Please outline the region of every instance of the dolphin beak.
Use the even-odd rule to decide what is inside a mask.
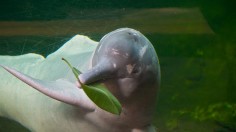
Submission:
[[[114,76],[115,69],[110,62],[106,61],[101,61],[101,62],[94,66],[92,69],[85,72],[79,75],[79,79],[81,83],[86,84],[94,82],[101,80],[107,79],[108,78],[112,78],[113,74]]]

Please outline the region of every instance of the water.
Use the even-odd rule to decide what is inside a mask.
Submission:
[[[145,34],[153,44],[158,54],[161,63],[162,79],[162,85],[160,90],[154,123],[158,129],[163,132],[169,131],[180,132],[200,132],[219,131],[223,132],[232,131],[236,131],[236,72],[235,63],[236,65],[235,26],[234,10],[232,2],[220,0],[214,2],[214,3],[202,1],[198,2],[194,1],[182,1],[180,2],[176,0],[160,1],[149,0],[145,1],[110,1],[106,0],[102,2],[93,1],[79,2],[73,0],[61,2],[53,1],[43,2],[33,1],[29,2],[25,1],[2,2],[0,10],[0,55],[19,55],[31,52],[41,54],[45,56],[57,49],[73,36],[76,34],[81,34],[86,35],[97,41],[105,34],[117,28],[124,27],[130,27],[138,30]],[[28,131],[18,124],[2,118],[0,120],[0,131]]]

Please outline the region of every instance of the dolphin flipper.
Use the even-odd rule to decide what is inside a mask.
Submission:
[[[59,101],[79,107],[89,111],[91,111],[95,110],[96,106],[87,96],[82,89],[79,88],[74,84],[64,79],[59,79],[55,81],[46,81],[33,78],[18,71],[14,69],[10,68],[6,66],[0,65],[2,67],[10,73],[16,77],[30,86],[41,92],[46,95]]]

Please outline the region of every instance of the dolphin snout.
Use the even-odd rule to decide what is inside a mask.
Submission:
[[[81,83],[85,84],[92,83],[98,81],[103,80],[114,77],[115,69],[112,64],[106,61],[101,61],[100,63],[95,66],[90,70],[79,75],[79,79]]]

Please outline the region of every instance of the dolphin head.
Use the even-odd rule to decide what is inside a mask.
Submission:
[[[149,41],[144,35],[137,31],[133,29],[127,28],[122,28],[111,32],[104,36],[100,41],[94,53],[92,60],[92,69],[79,76],[81,82],[85,83],[89,83],[102,80],[111,79],[116,79],[129,78],[138,79],[142,78],[148,74],[151,76],[155,76],[159,79],[159,64],[157,56],[155,51],[152,45]]]

